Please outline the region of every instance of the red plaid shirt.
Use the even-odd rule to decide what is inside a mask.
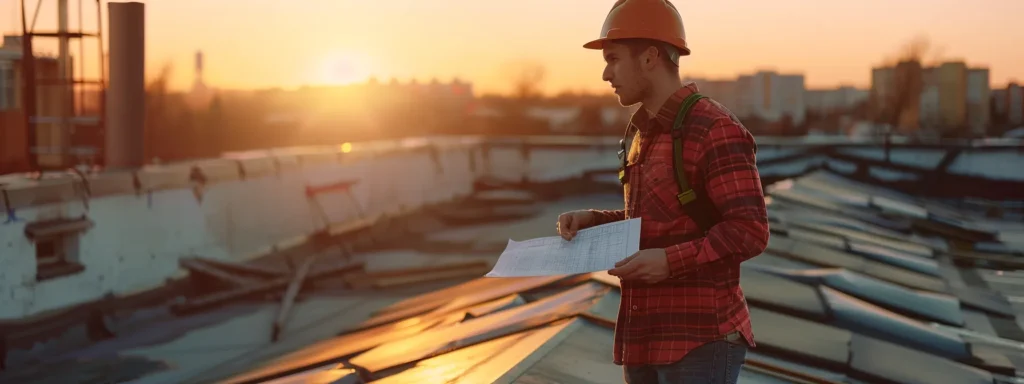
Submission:
[[[729,111],[715,101],[704,98],[693,107],[686,121],[687,135],[684,139],[684,169],[692,188],[703,187],[721,215],[721,220],[704,235],[696,223],[685,214],[676,196],[680,192],[674,177],[672,139],[669,132],[681,104],[686,97],[698,90],[692,82],[671,96],[652,120],[642,107],[631,118],[630,124],[636,127],[637,133],[629,151],[624,210],[597,211],[597,224],[637,217],[642,217],[640,249],[665,248],[670,270],[670,279],[654,285],[621,281],[622,296],[615,332],[614,360],[616,364],[666,364],[678,361],[696,347],[738,331],[750,345],[754,345],[748,309],[739,283],[741,262],[760,254],[766,247],[769,235],[766,207],[755,161],[755,143],[753,137]]]

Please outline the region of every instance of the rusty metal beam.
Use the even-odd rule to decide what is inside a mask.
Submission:
[[[271,337],[272,342],[276,342],[278,339],[286,321],[287,321],[290,311],[310,269],[311,266],[321,253],[315,253],[306,257],[303,262],[295,272],[286,290],[275,321],[272,326]]]

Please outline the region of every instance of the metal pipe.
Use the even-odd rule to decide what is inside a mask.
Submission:
[[[67,157],[70,147],[71,128],[69,122],[72,106],[73,84],[71,83],[73,70],[70,60],[70,41],[68,35],[69,17],[68,0],[58,0],[58,77],[57,96],[59,103],[57,110],[59,118],[57,125],[57,143],[48,143],[60,151],[57,154],[59,166],[61,167],[70,165]]]
[[[145,8],[143,3],[135,2],[108,3],[109,17],[109,85],[107,111],[107,122],[105,163],[108,169],[138,168],[144,164],[145,116],[145,75],[144,71],[145,55]]]
[[[36,130],[31,118],[35,115],[36,107],[35,77],[34,62],[32,43],[32,36],[27,22],[25,0],[21,0],[21,4],[22,12],[21,16],[22,30],[22,56],[21,60],[22,68],[22,110],[24,114],[24,128],[26,132],[27,144],[25,150],[26,159],[32,172],[38,170],[38,160],[35,149],[37,142]]]

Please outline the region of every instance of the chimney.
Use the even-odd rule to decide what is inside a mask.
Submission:
[[[145,163],[145,75],[144,71],[145,57],[145,12],[144,4],[137,2],[112,3],[108,4],[109,22],[109,83],[107,95],[106,167],[110,169],[140,168]]]

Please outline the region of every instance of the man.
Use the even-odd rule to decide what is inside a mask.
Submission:
[[[624,162],[619,174],[624,187],[625,207],[619,211],[584,210],[565,213],[558,218],[558,233],[570,241],[580,229],[628,218],[642,217],[640,251],[617,263],[609,273],[620,278],[622,296],[616,325],[614,363],[623,365],[626,383],[736,383],[748,346],[754,346],[748,309],[739,283],[740,263],[764,251],[769,235],[765,204],[755,161],[756,146],[752,136],[723,105],[699,95],[695,84],[681,84],[678,65],[680,56],[689,55],[681,18],[673,5],[666,0],[620,0],[615,3],[604,24],[601,38],[583,46],[589,49],[602,49],[606,65],[602,79],[610,83],[623,106],[639,103],[643,106],[632,116],[626,136],[635,133],[627,152],[624,143],[620,155]]]

